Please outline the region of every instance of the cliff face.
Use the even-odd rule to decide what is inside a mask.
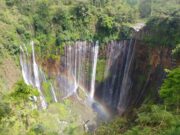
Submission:
[[[41,64],[43,68],[46,72],[47,73],[49,74],[47,75],[54,75],[59,74],[60,66],[61,68],[60,61],[55,60],[51,58],[50,58],[48,59],[47,59],[43,61],[41,61]]]
[[[102,63],[98,63],[97,67],[97,74],[103,78],[100,82],[96,79],[95,99],[106,105],[109,109],[122,114],[127,111],[134,107],[138,106],[146,99],[151,98],[158,99],[158,90],[162,83],[163,79],[165,76],[164,68],[170,68],[173,66],[171,56],[171,49],[159,46],[155,47],[149,46],[141,41],[137,40],[128,40],[124,41],[114,41],[104,46],[100,46],[98,57],[98,61],[104,61],[104,66]],[[91,76],[93,60],[94,54],[92,48],[86,47],[79,42],[80,43],[76,43],[76,47],[72,47],[70,50],[68,46],[65,50],[65,54],[59,57],[62,59],[59,61],[51,59],[44,60],[42,65],[43,69],[47,72],[49,76],[53,76],[53,78],[58,78],[58,83],[61,83],[64,77],[68,86],[74,84],[79,83],[77,87],[82,87],[88,92],[90,92]],[[73,76],[68,76],[68,71],[70,67]],[[56,91],[61,91],[61,89],[57,87]],[[98,67],[104,67],[99,69],[104,71],[99,71]],[[81,47],[85,49],[80,50],[77,48],[81,48]],[[76,78],[72,79],[75,74]],[[66,84],[58,84],[62,86]],[[63,92],[67,90],[63,88]],[[72,81],[76,81],[73,83]]]
[[[159,47],[155,47],[153,48],[139,41],[137,41],[136,44],[135,58],[133,66],[133,70],[131,75],[133,84],[132,88],[129,94],[131,100],[129,103],[129,107],[138,106],[143,102],[145,97],[150,97],[156,99],[157,99],[158,94],[158,90],[161,85],[163,80],[165,76],[164,68],[168,68],[168,69],[172,67],[171,50],[168,48]]]
[[[138,106],[146,99],[151,98],[158,99],[158,90],[165,76],[164,68],[168,68],[168,69],[172,67],[171,52],[172,51],[168,48],[158,47],[159,46],[151,48],[153,47],[147,45],[140,41],[136,40],[135,40],[133,44],[134,44],[134,54],[132,57],[132,61],[129,65],[129,66],[122,67],[123,64],[124,66],[127,62],[128,56],[120,55],[119,56],[116,60],[111,66],[110,75],[105,80],[100,83],[97,84],[96,89],[96,95],[98,100],[99,98],[101,102],[103,102],[112,109],[117,111],[121,114],[126,111],[129,111],[131,107],[132,108]],[[108,80],[114,80],[113,84]],[[103,98],[102,99],[102,95],[107,95]],[[108,90],[109,94],[105,94]],[[128,86],[123,87],[124,84]],[[127,54],[129,52],[123,52]],[[115,70],[114,67],[118,67]],[[125,70],[128,68],[128,71]],[[129,53],[133,53],[132,51]],[[116,55],[115,53],[112,55]],[[126,76],[128,73],[128,77]],[[109,87],[107,86],[112,85]],[[121,58],[124,57],[123,59]],[[106,84],[109,83],[108,85]]]

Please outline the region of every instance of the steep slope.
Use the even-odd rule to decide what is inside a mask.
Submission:
[[[16,8],[11,9],[6,6],[5,1],[0,1],[0,45],[0,87],[0,91],[6,92],[12,88],[12,87],[21,77],[20,69],[18,65],[19,65],[18,57],[19,44],[22,44],[22,40],[20,36],[19,36],[17,32],[17,28],[20,24],[20,18],[22,18],[21,14],[20,14]]]
[[[12,89],[13,85],[20,79],[21,79],[21,74],[20,69],[16,64],[13,59],[9,56],[9,58],[5,58],[1,61],[0,68],[0,91],[2,92],[6,92]]]

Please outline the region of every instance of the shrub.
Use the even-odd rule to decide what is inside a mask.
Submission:
[[[166,79],[165,79],[160,91],[160,95],[162,99],[163,98],[166,105],[167,105],[172,108],[174,107],[172,106],[177,106],[175,107],[179,108],[180,98],[180,67],[179,67],[171,71],[169,71],[169,72]]]
[[[180,44],[176,45],[176,46],[172,51],[173,56],[177,59],[180,59]]]
[[[15,4],[15,0],[6,0],[6,5],[9,6],[13,6]]]
[[[13,94],[12,92],[11,95],[12,99],[14,99],[14,100],[19,102],[20,101],[28,101],[29,99],[29,97],[36,96],[40,95],[39,94],[37,90],[28,85],[23,82],[25,81],[20,81],[16,83],[14,90]]]

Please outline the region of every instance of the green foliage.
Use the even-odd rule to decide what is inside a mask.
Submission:
[[[133,8],[128,4],[122,1],[121,0],[118,4],[115,2],[109,3],[107,7],[104,8],[103,13],[99,14],[96,28],[97,30],[97,35],[96,35],[101,42],[108,42],[111,40],[122,39],[126,39],[130,38],[130,34],[128,33],[132,32],[130,29],[129,24],[134,23],[136,19],[137,21],[138,15],[137,11],[138,12],[136,8]]]
[[[17,101],[21,101],[21,100],[25,101],[29,100],[29,97],[37,96],[39,95],[38,91],[30,86],[26,85],[23,81],[21,81],[17,82],[17,84],[15,85],[15,89],[13,93],[11,93],[11,97],[15,100]]]
[[[8,103],[3,103],[5,102],[0,101],[0,122],[4,116],[5,117],[6,117],[10,114],[11,110]]]
[[[176,116],[172,114],[172,113],[165,110],[160,106],[154,105],[146,105],[140,108],[138,114],[138,118],[134,121],[136,122],[136,126],[135,126],[131,129],[126,132],[126,135],[141,134],[139,135],[148,134],[152,135],[150,134],[156,134],[160,135],[167,134],[176,130],[178,131],[179,120],[177,118],[180,116]],[[175,134],[179,134],[177,131]]]
[[[132,6],[133,6],[138,4],[138,0],[124,0],[128,2],[127,3],[131,5]]]
[[[114,23],[113,18],[107,15],[103,15],[105,16],[101,16],[99,20],[99,29],[104,30],[105,34],[107,32],[109,32],[109,35],[112,31]]]
[[[136,126],[138,127],[134,127],[130,130],[125,133],[125,135],[145,135],[145,134],[149,135],[153,134],[151,132],[151,129],[146,127],[144,128],[143,126],[143,128]]]
[[[175,115],[171,112],[169,112],[164,109],[160,106],[156,105],[144,105],[135,113],[137,114],[133,116],[133,119],[126,120],[126,118],[117,118],[111,122],[110,123],[101,125],[96,131],[97,134],[100,135],[147,135],[145,134],[150,135],[177,135],[180,133],[180,129],[179,124],[180,124],[179,117],[180,119],[179,115]]]
[[[52,96],[50,89],[50,86],[48,82],[44,82],[42,86],[43,88],[44,93],[46,101],[46,102],[51,103],[53,101]]]
[[[60,1],[56,0],[51,1],[45,0],[33,0],[29,1],[21,0],[0,0],[0,56],[4,57],[7,52],[13,56],[19,55],[19,45],[28,42],[33,38],[37,44],[37,49],[42,58],[46,57],[55,60],[60,60],[56,57],[60,48],[60,54],[63,54],[63,48],[66,42],[78,40],[100,40],[100,42],[106,42],[113,40],[128,39],[132,32],[130,26],[137,22],[138,19],[152,17],[147,24],[148,34],[144,36],[144,40],[153,44],[163,45],[175,47],[173,51],[174,56],[179,57],[180,29],[179,10],[179,2],[176,0],[91,0],[82,1],[78,0],[64,0]],[[68,100],[63,103],[55,104],[50,104],[48,109],[43,111],[36,110],[34,103],[30,101],[29,97],[38,96],[38,91],[20,81],[16,84],[13,92],[0,99],[0,134],[4,135],[11,134],[17,135],[22,134],[32,135],[41,134],[49,135],[66,134],[81,134],[82,129],[78,125],[83,123],[76,118],[79,114],[75,114],[75,111],[69,111],[76,108]],[[96,132],[99,135],[116,135],[120,134],[131,135],[176,135],[180,134],[180,126],[178,111],[174,112],[175,107],[179,108],[180,69],[178,68],[173,70],[169,73],[160,90],[160,95],[164,102],[162,106],[158,105],[147,105],[140,108],[132,121],[125,118],[118,118],[109,123],[106,123],[98,128]],[[103,79],[103,73],[105,62],[102,58],[98,61],[96,81],[101,82]],[[48,103],[52,102],[49,84],[43,84],[44,90]],[[141,77],[137,79],[143,83],[145,77]],[[163,109],[163,105],[169,108]],[[90,68],[91,64],[85,67]],[[65,120],[67,124],[62,124]]]
[[[93,41],[94,40],[98,40],[101,42],[108,42],[111,40],[115,40],[126,39],[130,38],[132,32],[130,26],[137,22],[141,17],[158,16],[154,21],[149,21],[148,26],[150,23],[150,31],[153,33],[149,36],[145,36],[145,41],[148,41],[154,44],[168,45],[172,45],[179,44],[179,22],[178,18],[179,12],[179,8],[177,0],[173,0],[170,2],[167,0],[107,0],[84,0],[86,1],[78,0],[59,1],[53,0],[51,3],[47,0],[30,1],[26,2],[22,0],[5,0],[1,3],[2,7],[1,10],[0,23],[1,27],[2,35],[7,35],[6,37],[0,36],[0,41],[7,50],[13,55],[17,55],[19,53],[18,46],[24,42],[28,42],[33,38],[39,42],[44,50],[51,52],[55,55],[55,53],[51,50],[57,49],[63,44],[68,41],[83,40]],[[168,16],[168,20],[161,21],[158,17],[163,18]],[[41,57],[47,57],[45,53],[41,53]],[[17,17],[17,19],[13,19],[13,15]],[[159,40],[163,34],[162,40]],[[5,9],[8,13],[4,13]],[[12,7],[17,10],[9,8]],[[7,33],[3,32],[7,30]]]
[[[30,132],[28,133],[29,135],[40,134],[45,134],[45,128],[42,124],[38,124],[36,125],[30,129]]]
[[[174,105],[175,106],[178,108],[180,106],[179,102],[180,104],[180,68],[177,68],[169,72],[166,79],[165,79],[160,91],[160,95],[164,100],[165,104],[171,107],[172,109]]]
[[[103,59],[99,59],[97,63],[96,72],[96,82],[97,80],[100,84],[101,80],[102,82],[104,78],[104,72],[106,64],[106,61]]]
[[[54,14],[52,19],[53,23],[59,26],[57,33],[59,31],[60,32],[62,30],[71,30],[73,26],[72,27],[72,22],[71,17],[67,9],[65,7],[64,9],[61,8],[57,9],[57,10]]]
[[[180,44],[176,45],[176,46],[172,51],[172,55],[173,53],[174,58],[179,59],[180,59]]]
[[[80,130],[79,131],[80,128],[75,124],[71,124],[73,125],[69,125],[71,126],[69,127],[64,130],[64,134],[69,135],[79,135],[84,133]]]
[[[81,3],[76,7],[75,7],[74,11],[77,18],[80,19],[85,20],[89,15],[89,8],[87,4],[88,3]]]
[[[115,118],[112,122],[106,123],[105,123],[99,127],[96,131],[96,134],[99,135],[117,135],[121,133],[121,129],[122,130],[126,129],[127,120],[124,118],[117,118],[119,117]]]
[[[15,0],[6,0],[6,4],[9,6],[13,6],[15,2]]]
[[[170,71],[171,70],[166,70],[168,73],[167,78],[165,79],[163,84],[160,90],[160,97],[164,100],[164,104],[160,105],[150,104],[146,104],[142,105],[139,109],[135,110],[136,111],[131,113],[133,113],[132,117],[127,117],[132,119],[125,120],[127,119],[122,117],[116,119],[110,123],[101,125],[95,132],[99,135],[119,135],[147,135],[176,135],[180,134],[180,118],[179,111],[180,89],[180,68],[177,68]],[[177,110],[174,110],[176,106]]]
[[[68,99],[63,102],[65,103],[61,103],[51,104],[49,105],[47,110],[40,111],[37,107],[35,102],[31,102],[30,98],[29,97],[33,95],[34,97],[34,95],[38,96],[37,90],[34,89],[29,86],[28,86],[21,81],[20,81],[15,85],[14,90],[11,94],[4,95],[0,101],[0,134],[3,135],[12,135],[10,134],[17,135],[21,134],[34,135],[40,134],[45,135],[50,135],[67,134],[71,133],[75,135],[75,134],[82,133],[83,135],[83,129],[78,126],[79,121],[77,121],[77,113],[76,115],[74,111],[68,111],[73,108],[72,107],[72,103]]]
[[[148,35],[144,35],[144,40],[151,43],[152,44],[159,44],[159,45],[175,47],[180,41],[180,31],[179,33],[180,27],[180,18],[178,17],[174,17],[168,16],[170,17],[154,17],[149,20],[147,24]],[[159,40],[160,39],[162,40]]]
[[[99,31],[96,36],[97,36],[96,38],[102,42],[105,42],[106,43],[110,41],[111,40],[118,38],[118,34],[117,30],[116,32],[117,28],[114,24],[114,22],[111,17],[107,17],[103,18],[100,18],[97,26],[98,27],[98,31]]]
[[[33,17],[33,23],[35,35],[36,39],[42,44],[44,45],[48,45],[48,43],[53,37],[51,33],[51,20],[50,9],[49,2],[47,1],[39,1],[41,2],[37,2],[37,10],[35,10],[35,15]]]
[[[138,114],[138,119],[136,121],[142,126],[157,126],[161,125],[161,129],[163,126],[164,128],[167,127],[173,126],[175,124],[175,120],[173,116],[170,112],[166,112],[168,111],[162,109],[161,107],[154,105],[150,106],[143,106]]]
[[[141,0],[139,7],[140,12],[140,16],[143,18],[146,18],[150,16],[151,12],[151,0]]]
[[[148,12],[147,16],[149,16],[145,30],[148,33],[143,35],[144,37],[144,41],[146,41],[152,44],[156,44],[157,45],[174,47],[179,44],[180,40],[179,41],[180,31],[179,33],[180,27],[179,23],[180,21],[180,5],[178,1],[176,0],[170,0],[172,1],[166,0],[153,0],[145,1],[147,0],[142,0],[142,3],[139,4],[147,3],[150,6],[144,6],[142,5],[142,13],[144,14],[146,14],[146,10],[148,10]],[[146,17],[145,15],[143,16]]]
[[[151,12],[152,16],[164,16],[164,17],[169,15],[173,17],[179,15],[180,11],[179,10],[180,4],[178,0],[170,0],[172,1],[166,0],[151,0],[151,4],[152,14]]]
[[[30,1],[26,2],[19,0],[6,0],[10,2],[8,3],[13,3],[13,6],[16,7],[19,12],[17,15],[22,15],[21,20],[26,20],[26,23],[22,22],[20,24],[17,20],[18,24],[15,30],[20,37],[23,42],[26,42],[32,38],[34,38],[40,42],[46,50],[52,50],[56,47],[59,48],[59,46],[63,44],[63,42],[78,40],[89,40],[87,41],[98,40],[104,41],[106,42],[120,38],[124,38],[125,37],[120,35],[128,35],[126,34],[122,34],[127,32],[122,25],[124,23],[134,22],[137,16],[137,10],[132,8],[132,1],[128,1],[131,3],[131,6],[122,0],[118,1],[115,7],[114,5],[115,1],[109,1],[105,0],[101,1],[89,1],[91,0],[83,1],[71,1],[73,0],[57,2],[59,1],[52,1],[52,2],[40,0],[36,1]],[[16,41],[13,45],[19,46]],[[48,42],[53,40],[54,38],[54,42]],[[26,15],[26,17],[23,16]]]

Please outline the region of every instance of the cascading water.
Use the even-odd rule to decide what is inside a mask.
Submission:
[[[25,45],[21,46],[20,47],[21,52],[20,59],[20,63],[22,68],[22,72],[23,78],[26,84],[31,85],[33,85],[32,71],[31,68],[32,67],[31,62],[28,61],[28,54],[27,49]]]
[[[59,85],[59,89],[61,92],[62,97],[64,97],[66,98],[70,96],[74,93],[76,94],[78,89],[82,89],[90,93],[91,97],[93,98],[94,93],[95,89],[95,84],[96,68],[98,55],[98,51],[99,47],[98,44],[91,43],[87,43],[86,41],[81,42],[79,41],[72,45],[67,45],[64,50],[65,52],[64,56],[61,56],[62,59],[61,64],[61,65],[65,65],[63,66],[63,70],[61,74],[57,76],[57,78]]]
[[[126,109],[127,108],[129,99],[128,98],[129,91],[131,90],[131,78],[130,74],[132,66],[134,54],[135,48],[134,50],[135,44],[133,40],[129,41],[124,41],[118,42],[114,41],[107,45],[106,52],[106,66],[104,74],[103,88],[102,93],[104,102],[114,109],[118,109],[119,113],[123,113]]]
[[[130,76],[130,72],[133,70],[131,70],[134,57],[135,50],[134,47],[135,49],[135,44],[132,44],[133,41],[131,40],[128,47],[128,51],[125,67],[124,74],[123,76],[121,90],[120,97],[118,105],[119,114],[120,113],[125,111],[127,106],[128,106],[128,94],[130,93],[128,93],[132,86],[132,82]]]
[[[29,85],[30,83],[29,84],[28,71],[27,67],[28,69],[27,65],[28,66],[26,61],[25,54],[25,53],[22,47],[20,45],[20,49],[22,53],[20,56],[20,62],[22,69],[22,75],[25,82],[25,83]]]
[[[41,86],[39,78],[39,71],[38,66],[35,59],[34,43],[33,41],[31,42],[32,48],[32,55],[33,59],[32,57],[33,61],[32,59],[33,63],[33,68],[35,81],[35,85],[37,88],[40,94],[40,100],[42,108],[45,109],[47,108],[47,105],[44,98],[41,90]]]
[[[90,97],[92,100],[94,97],[95,89],[95,85],[96,73],[96,69],[97,65],[98,55],[99,48],[98,41],[95,46],[93,52],[94,50],[94,58],[93,62],[92,75],[91,84]]]
[[[58,102],[54,88],[51,82],[51,91],[53,98],[54,102],[58,103],[56,102]]]
[[[81,90],[85,91],[89,98],[93,100],[96,93],[95,85],[96,79],[96,70],[98,58],[98,55],[100,55],[98,41],[96,44],[92,43],[89,43],[85,41],[78,41],[73,44],[66,45],[64,48],[64,53],[61,57],[59,73],[50,79],[53,81],[50,85],[50,91],[52,98],[54,102],[58,102],[59,99],[63,99],[68,97],[74,94],[77,95],[78,91]],[[123,112],[126,110],[129,101],[128,96],[130,90],[132,86],[131,75],[131,70],[133,62],[133,59],[135,51],[135,44],[133,40],[129,41],[122,41],[120,42],[114,41],[105,46],[105,57],[104,59],[106,62],[104,74],[104,80],[100,83],[102,83],[100,88],[101,92],[101,96],[99,98],[101,99],[108,105],[115,109],[119,109],[119,112]],[[46,83],[46,78],[44,74],[40,73],[35,58],[34,45],[32,41],[32,60],[28,60],[27,56],[22,47],[21,48],[21,52],[20,59],[22,70],[23,78],[27,84],[32,84],[38,88],[40,95],[41,104],[43,108],[47,107],[43,94],[42,87],[42,82],[45,81]]]
[[[28,54],[26,46],[23,47],[25,48],[24,50],[22,46],[20,47],[21,51],[20,58],[20,63],[21,65],[23,78],[26,84],[28,85],[32,85],[32,86],[37,88],[40,94],[39,98],[40,98],[41,107],[44,109],[48,108],[47,107],[47,105],[44,98],[41,88],[41,84],[39,75],[39,71],[38,66],[36,62],[35,57],[34,44],[35,43],[31,42],[32,50],[32,61],[28,56]]]

